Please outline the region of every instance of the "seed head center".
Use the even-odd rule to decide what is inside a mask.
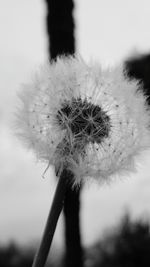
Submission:
[[[110,128],[110,119],[106,113],[107,112],[104,112],[100,106],[92,104],[92,103],[85,100],[84,101],[79,98],[75,99],[73,97],[72,101],[64,103],[61,109],[62,110],[59,110],[57,115],[57,119],[59,123],[63,129],[68,129],[72,134],[76,140],[80,140],[82,139],[86,144],[86,142],[90,142],[95,143],[93,142],[101,143],[101,142],[104,137],[108,137],[109,132]]]

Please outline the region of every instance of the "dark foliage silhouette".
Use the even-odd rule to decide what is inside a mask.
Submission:
[[[13,243],[12,243],[7,246],[3,247],[1,245],[0,250],[0,267],[31,267],[34,255],[34,250],[30,249],[31,250],[23,249],[19,248],[18,246]]]
[[[150,267],[150,224],[148,221],[144,221],[139,219],[133,222],[128,214],[123,217],[123,218],[118,226],[117,226],[112,230],[108,229],[103,238],[94,245],[87,249],[85,249],[84,262],[84,267],[146,267]],[[26,248],[20,247],[13,243],[12,243],[4,247],[0,246],[0,267],[31,267],[35,251],[33,247]],[[66,265],[65,261],[61,257],[57,257],[57,261],[53,259],[53,255],[52,254],[47,262],[46,267],[65,267]],[[56,258],[56,251],[55,256]]]
[[[150,54],[144,54],[146,55],[141,55],[127,59],[125,63],[125,68],[127,71],[127,73],[130,78],[134,78],[140,80],[141,82],[145,93],[148,98],[148,102],[150,105]]]
[[[24,247],[13,242],[7,245],[0,245],[0,267],[31,267],[32,265],[33,259],[35,254],[35,250],[34,246]],[[53,253],[50,258],[48,260],[46,265],[44,266],[49,267],[60,267],[64,266],[62,264],[61,256],[58,256],[56,262],[56,256],[54,257]],[[56,253],[58,251],[55,251],[55,255]],[[58,263],[59,261],[60,265]]]
[[[150,266],[150,226],[148,222],[143,222],[142,220],[138,220],[134,222],[131,221],[129,216],[127,214],[123,219],[120,225],[115,229],[114,233],[108,234],[103,241],[99,242],[88,251],[87,256],[87,262],[88,262],[87,266],[92,267],[142,267],[140,266],[146,267]]]
[[[50,60],[55,60],[57,56],[62,55],[69,55],[74,54],[75,50],[74,25],[73,13],[74,5],[73,0],[59,1],[61,0],[46,0],[47,6],[47,29],[49,41],[49,54]],[[70,183],[67,188],[65,197],[64,206],[65,228],[66,257],[66,267],[82,267],[82,249],[81,247],[79,211],[80,209],[80,188],[72,189],[72,183]]]

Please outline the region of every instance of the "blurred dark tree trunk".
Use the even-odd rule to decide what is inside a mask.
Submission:
[[[74,54],[75,50],[74,28],[74,22],[72,13],[73,11],[74,5],[72,0],[67,0],[63,1],[59,0],[46,0],[48,9],[47,18],[47,28],[49,39],[49,53],[50,59],[54,59],[59,55],[65,54],[66,55],[70,54]]]
[[[47,28],[49,40],[49,54],[50,60],[55,60],[58,55],[69,55],[74,54],[75,50],[74,30],[74,26],[73,13],[74,4],[72,0],[67,0],[63,1],[59,0],[46,0],[47,6]],[[66,254],[66,262],[65,260],[66,267],[83,267],[82,258],[82,253],[80,233],[80,219],[79,215],[80,207],[80,189],[78,188],[72,189],[72,183],[69,183],[67,189],[64,204],[65,230]]]
[[[69,186],[68,189],[66,193],[66,197],[64,205],[65,225],[65,235],[67,252],[66,257],[66,266],[69,267],[81,267],[83,266],[82,257],[81,236],[80,238],[80,222],[79,218],[80,204],[80,191],[81,190],[77,189],[72,190]]]

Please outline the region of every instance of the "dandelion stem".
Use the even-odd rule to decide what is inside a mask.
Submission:
[[[43,235],[43,236],[39,249],[36,254],[34,259],[32,267],[44,267],[44,266],[46,262],[51,245],[56,227],[59,216],[61,212],[63,206],[66,188],[68,179],[70,175],[70,173],[68,170],[64,169],[61,174],[58,182],[54,197],[50,211],[45,228]]]

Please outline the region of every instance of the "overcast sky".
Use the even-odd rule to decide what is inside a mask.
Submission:
[[[54,191],[55,185],[55,178],[52,170],[47,173],[45,179],[40,178],[46,167],[44,164],[37,163],[32,153],[27,151],[14,136],[12,123],[14,114],[17,104],[17,99],[16,94],[22,83],[29,81],[32,74],[48,57],[47,48],[47,40],[45,26],[45,22],[46,8],[43,0],[0,0],[0,111],[0,241],[6,242],[12,239],[22,242],[40,237],[43,230]],[[121,0],[123,1],[116,0],[112,1],[104,0],[75,0],[76,8],[75,12],[76,26],[77,52],[87,61],[92,59],[100,62],[103,66],[115,64],[127,57],[129,53],[137,51],[142,52],[150,51],[150,5],[148,0]],[[150,179],[149,175],[150,171],[150,153],[146,152],[141,158],[141,164],[139,165],[137,174],[129,177],[118,179],[112,186],[98,187],[93,184],[90,188],[86,188],[82,194],[82,202],[81,221],[84,245],[94,242],[107,226],[115,225],[115,224],[125,209],[129,209],[134,217],[143,214],[148,214],[150,211]],[[59,243],[61,227],[60,222],[54,242]]]

